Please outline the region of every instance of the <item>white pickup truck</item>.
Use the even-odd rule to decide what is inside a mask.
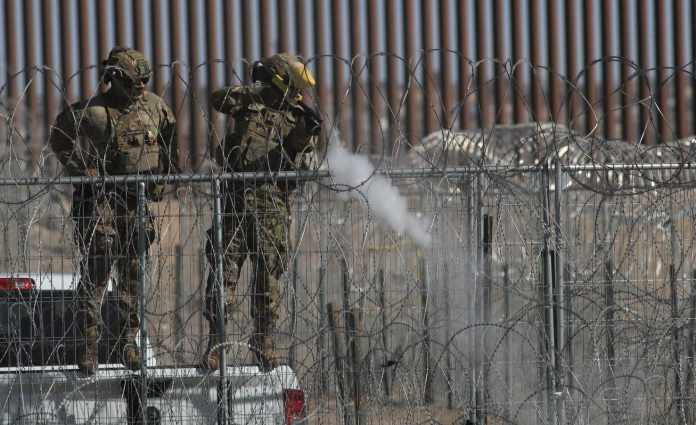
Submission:
[[[211,373],[192,367],[169,367],[156,364],[153,351],[148,345],[146,376],[129,370],[112,360],[117,309],[115,296],[110,290],[102,307],[104,323],[112,324],[101,337],[99,351],[100,365],[95,375],[87,377],[78,372],[75,359],[79,344],[72,314],[76,276],[69,274],[0,274],[0,425],[99,425],[234,424],[307,424],[305,400],[294,371],[287,365],[264,374],[255,366],[229,366],[226,370],[227,402],[223,410],[219,395],[220,377],[218,372]]]

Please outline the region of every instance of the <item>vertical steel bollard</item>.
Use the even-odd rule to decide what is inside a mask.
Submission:
[[[140,363],[139,395],[140,414],[143,423],[147,423],[146,411],[147,403],[147,346],[145,307],[145,298],[147,267],[146,223],[146,207],[145,182],[138,182],[138,189],[137,213],[138,227],[138,236],[137,247],[139,259],[138,288],[139,324],[139,346],[141,365]]]
[[[213,182],[214,207],[213,216],[214,242],[215,262],[215,278],[217,286],[217,294],[218,298],[217,307],[217,314],[219,319],[216,324],[217,328],[217,332],[223,344],[219,347],[220,352],[218,396],[218,423],[221,425],[227,424],[228,410],[228,391],[226,375],[226,352],[224,344],[226,332],[225,325],[225,293],[223,269],[223,242],[221,188],[220,181],[217,177]]]

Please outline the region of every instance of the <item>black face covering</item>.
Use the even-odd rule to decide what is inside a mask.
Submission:
[[[253,81],[257,81],[267,83],[271,83],[273,75],[273,71],[271,70],[265,65],[260,61],[256,61],[253,66],[251,76]]]

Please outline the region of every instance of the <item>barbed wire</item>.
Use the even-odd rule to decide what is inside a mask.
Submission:
[[[653,82],[653,70],[614,56],[594,63],[570,79],[526,62],[468,61],[455,51],[432,51],[427,54],[449,54],[465,67],[470,79],[450,82],[464,97],[447,106],[446,84],[423,68],[424,54],[414,60],[384,53],[354,58],[327,55],[308,59],[311,67],[342,66],[347,72],[332,100],[325,81],[309,96],[325,120],[319,151],[311,161],[315,178],[304,176],[302,188],[294,191],[289,253],[278,337],[311,400],[310,415],[323,423],[339,422],[332,414],[352,408],[356,400],[353,392],[339,393],[337,380],[354,376],[362,383],[358,398],[366,412],[386,423],[431,421],[445,423],[488,416],[504,423],[537,423],[563,413],[567,423],[590,424],[600,420],[654,423],[693,418],[695,382],[687,369],[693,366],[695,273],[693,269],[693,138],[649,144],[647,133],[659,134],[657,123],[673,128],[653,95],[668,82]],[[201,356],[206,332],[202,317],[205,278],[210,271],[202,253],[213,218],[211,180],[224,175],[210,154],[227,130],[208,105],[209,88],[192,86],[187,64],[177,61],[159,69],[173,77],[162,95],[176,113],[179,141],[188,153],[182,163],[198,180],[173,182],[166,199],[152,206],[159,239],[151,249],[149,291],[143,297],[152,342],[160,364],[191,365]],[[6,273],[77,273],[79,262],[70,218],[71,190],[52,151],[44,145],[52,118],[26,95],[40,77],[51,84],[67,107],[69,94],[54,71],[41,66],[12,76],[26,82],[19,98],[6,100],[7,85],[0,88],[1,116],[0,178],[7,179],[0,190],[3,246],[0,263]],[[629,81],[612,85],[612,95],[634,94],[637,85],[645,85],[649,98],[636,97],[609,112],[645,111],[639,140],[628,142],[601,138],[605,106],[586,96],[583,80],[592,67],[608,63],[633,69]],[[409,211],[425,216],[432,244],[419,246],[399,231],[387,229],[369,190],[377,175],[386,176],[408,202]],[[250,358],[245,342],[249,336],[250,265],[243,269],[227,343],[236,363]],[[337,142],[370,159],[374,167],[352,184],[330,178],[329,144]],[[370,66],[395,60],[402,71],[398,96],[364,77]],[[341,306],[336,334],[360,342],[362,355],[356,358],[329,342],[328,302]],[[40,359],[33,351],[13,360],[15,343],[31,338],[19,328],[0,336],[0,360],[26,362]],[[469,110],[473,122],[487,96],[495,101],[494,125],[480,129],[460,129],[462,110]],[[564,87],[560,113],[550,109],[557,100],[543,92],[543,105],[533,105],[532,79],[539,88],[555,83]],[[558,119],[511,124],[507,120],[518,97],[531,118],[542,110]],[[63,341],[66,358],[76,353],[78,336],[72,333],[52,336]],[[481,81],[483,67],[503,70],[496,77]],[[501,83],[507,87],[505,99],[496,98],[491,87]],[[45,329],[45,319],[29,315],[31,328]],[[514,75],[525,71],[528,86],[516,86]],[[350,311],[359,313],[357,329],[348,328]],[[423,102],[425,89],[438,101],[431,106]],[[78,71],[67,79],[73,87],[84,72]],[[37,178],[46,184],[24,185],[24,178]],[[428,131],[427,114],[435,115],[435,128]],[[52,346],[51,362],[65,361]],[[195,74],[214,64],[202,63],[192,68]],[[174,100],[174,85],[181,85],[183,96]],[[427,170],[421,175],[398,172],[405,169]],[[688,68],[673,69],[669,79]],[[236,73],[234,84],[247,80]],[[293,178],[270,176],[273,182]],[[355,98],[363,108],[354,111]]]

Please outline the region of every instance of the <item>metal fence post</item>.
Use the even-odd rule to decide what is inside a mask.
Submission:
[[[492,274],[493,266],[492,262],[493,232],[493,216],[489,214],[482,214],[482,258],[483,262],[482,267],[482,280],[481,278],[482,290],[481,298],[482,304],[482,321],[486,327],[492,322]],[[483,383],[483,401],[485,404],[485,412],[486,418],[490,413],[489,399],[491,399],[490,386],[490,372],[492,364],[492,360],[490,357],[492,346],[489,332],[485,332],[483,336],[483,346],[484,354],[482,359]]]
[[[289,325],[290,345],[288,351],[288,363],[293,370],[295,369],[296,349],[296,340],[295,336],[297,329],[297,299],[298,269],[299,265],[298,254],[300,239],[302,233],[302,229],[301,202],[296,202],[296,225],[294,241],[296,251],[292,253],[293,257],[292,275],[291,282],[292,293],[290,298],[288,307],[290,320]],[[300,183],[298,190],[297,199],[303,199],[303,189],[304,185]],[[289,227],[288,232],[288,238],[290,238],[291,229]]]
[[[480,253],[479,252],[479,233],[476,226],[478,219],[475,209],[478,204],[478,200],[481,190],[479,182],[480,180],[480,175],[474,175],[468,183],[467,212],[467,225],[469,236],[467,239],[469,252],[475,252],[475,255],[466,259],[473,278],[472,286],[474,292],[470,298],[469,313],[469,324],[472,326],[476,324],[479,318],[479,305],[477,296],[478,292],[477,286],[478,284]],[[480,345],[479,331],[476,327],[472,335],[470,333],[468,342],[470,353],[469,357],[471,361],[470,365],[471,375],[470,402],[473,407],[474,417],[475,423],[480,423],[479,419],[480,413],[480,394],[478,389],[477,380],[479,368],[479,354],[478,350]]]
[[[503,344],[504,378],[505,389],[504,387],[505,401],[503,411],[503,416],[506,420],[510,417],[510,413],[512,397],[511,382],[511,340],[510,342],[509,332],[504,339]],[[509,276],[509,265],[506,261],[503,265],[503,315],[505,327],[510,326],[510,300],[511,284]]]
[[[687,349],[686,368],[687,373],[686,377],[684,398],[688,401],[685,407],[685,415],[688,421],[692,421],[692,407],[693,402],[691,398],[693,391],[692,386],[694,379],[694,362],[696,338],[696,270],[692,270],[691,273],[689,296],[688,331],[688,339],[686,342]]]
[[[146,222],[146,206],[145,183],[141,181],[138,185],[137,209],[138,233],[137,248],[139,259],[138,288],[139,324],[139,353],[140,357],[139,398],[140,413],[143,423],[147,423],[146,411],[147,401],[147,342],[146,327],[145,304],[147,265]]]
[[[547,420],[549,424],[553,424],[557,419],[554,414],[554,405],[556,389],[555,382],[556,361],[555,354],[555,345],[554,312],[553,304],[554,300],[553,287],[553,271],[551,254],[550,225],[549,172],[549,165],[546,161],[541,172],[542,212],[543,250],[543,266],[542,270],[544,318],[545,349],[543,353],[547,356],[545,372],[546,380],[546,398]]]
[[[446,343],[445,350],[445,376],[447,388],[447,409],[453,409],[454,402],[454,398],[452,376],[452,371],[453,367],[452,362],[452,344],[453,346],[451,322],[452,320],[450,301],[451,293],[449,283],[449,267],[446,261],[443,265],[443,277],[442,281],[443,287],[443,303],[445,326],[445,331],[444,340]]]
[[[557,412],[559,425],[565,424],[565,413],[563,369],[564,365],[563,358],[565,340],[566,336],[565,331],[565,291],[563,277],[563,241],[561,229],[562,205],[562,166],[558,157],[555,162],[555,191],[554,195],[555,213],[555,219],[554,223],[555,231],[555,247],[554,276],[555,287],[554,302],[555,322],[557,329],[555,344],[556,368],[556,392],[562,393],[558,395],[558,407]]]
[[[422,346],[423,366],[423,392],[423,401],[425,405],[433,403],[432,372],[432,368],[430,355],[431,343],[429,301],[429,279],[426,260],[422,255],[418,262],[418,278],[420,289],[421,313],[421,318],[423,326],[423,332],[422,336],[423,340]]]
[[[222,343],[219,349],[219,375],[220,379],[218,387],[218,423],[221,425],[227,424],[228,410],[228,391],[226,375],[226,370],[227,364],[226,360],[225,337],[226,333],[225,314],[225,293],[223,269],[223,239],[222,200],[220,179],[216,178],[212,181],[214,200],[213,223],[214,235],[215,269],[215,279],[217,286],[217,292],[218,302],[216,303],[218,320],[216,326],[219,339]]]
[[[183,283],[184,265],[184,249],[182,245],[178,244],[175,247],[175,314],[174,318],[175,322],[175,353],[174,357],[177,363],[184,362],[183,355],[182,345],[184,341],[185,325],[182,310],[184,303]]]
[[[389,348],[389,339],[387,317],[387,306],[385,286],[385,282],[384,269],[380,268],[378,274],[378,280],[379,284],[378,288],[379,292],[380,320],[382,328],[381,333],[382,345],[383,349],[386,354],[390,353]],[[383,389],[384,397],[388,400],[391,395],[391,369],[388,367],[383,367],[383,376],[384,380]]]
[[[681,327],[679,323],[680,317],[678,298],[677,277],[677,265],[675,260],[678,256],[678,247],[677,238],[674,220],[674,215],[671,197],[669,211],[670,217],[669,221],[670,241],[671,239],[670,248],[671,252],[669,270],[671,313],[672,322],[671,326],[672,348],[673,352],[674,384],[674,389],[676,401],[676,415],[675,420],[687,424],[684,406],[684,400],[682,388],[681,369]]]
[[[608,370],[608,374],[607,378],[609,395],[607,402],[607,425],[615,423],[618,418],[617,416],[618,404],[616,399],[618,394],[614,380],[616,364],[615,343],[615,330],[614,315],[615,309],[614,282],[614,267],[613,256],[610,239],[611,227],[609,220],[609,215],[606,204],[606,198],[602,199],[602,216],[605,228],[604,231],[604,239],[602,243],[605,259],[605,312],[606,334],[606,343]]]

